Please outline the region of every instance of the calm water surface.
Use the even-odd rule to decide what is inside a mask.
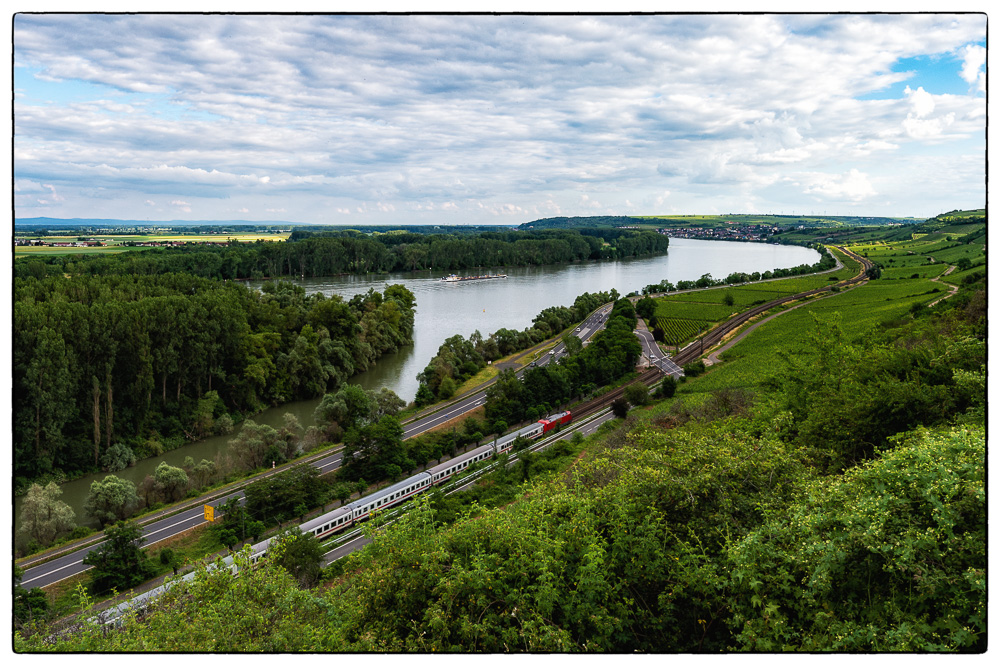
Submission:
[[[498,268],[489,272],[508,274],[508,279],[455,283],[440,282],[447,273],[436,271],[383,275],[316,278],[297,281],[310,293],[338,294],[346,300],[371,288],[380,291],[388,284],[402,284],[416,295],[414,345],[382,357],[373,368],[349,380],[368,389],[390,388],[406,401],[413,401],[418,385],[416,378],[448,337],[458,334],[467,337],[477,330],[485,337],[499,328],[523,330],[541,310],[553,306],[571,306],[580,293],[616,290],[624,295],[665,279],[670,281],[693,280],[707,273],[719,279],[737,271],[751,273],[817,262],[820,254],[811,249],[792,246],[672,238],[669,253],[659,257],[621,261],[537,267]],[[115,474],[139,485],[147,474],[152,474],[161,460],[178,467],[188,455],[196,461],[213,458],[225,448],[232,435],[209,438],[180,448],[157,458],[140,461],[136,466]],[[253,419],[280,428],[285,412],[296,414],[304,428],[313,424],[312,413],[319,399],[288,404],[268,410]],[[93,480],[105,478],[103,473],[64,483],[62,499],[75,510],[79,524],[89,524],[82,508]],[[20,498],[16,499],[15,518],[19,515]],[[473,275],[484,271],[470,270],[459,275]]]

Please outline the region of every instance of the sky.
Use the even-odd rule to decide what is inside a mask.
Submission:
[[[986,14],[385,15],[23,14],[13,16],[13,199],[15,216],[180,221],[234,220],[334,224],[517,224],[554,216],[766,213],[927,217],[951,210],[986,206]]]

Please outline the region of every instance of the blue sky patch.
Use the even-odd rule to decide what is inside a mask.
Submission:
[[[874,91],[856,98],[862,100],[901,99],[907,86],[914,90],[921,87],[927,92],[935,95],[948,94],[964,95],[969,94],[970,84],[961,78],[960,74],[963,64],[962,59],[955,55],[926,55],[900,59],[892,69],[893,72],[911,72],[910,77],[883,90]]]

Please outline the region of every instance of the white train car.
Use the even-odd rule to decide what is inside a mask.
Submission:
[[[461,471],[478,462],[490,458],[494,455],[494,448],[493,444],[486,444],[438,465],[432,468],[428,469],[426,473],[430,475],[432,484],[437,484],[442,482],[454,474]]]
[[[362,520],[374,512],[404,501],[410,497],[427,489],[431,484],[431,475],[427,472],[422,472],[407,479],[362,498],[348,505],[352,512],[353,521]]]

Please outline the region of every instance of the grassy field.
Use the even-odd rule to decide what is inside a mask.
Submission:
[[[229,234],[185,234],[113,235],[103,234],[90,237],[108,244],[103,247],[57,247],[15,246],[14,251],[15,258],[20,256],[43,255],[102,254],[128,251],[143,250],[148,248],[123,245],[129,242],[146,243],[150,242],[167,243],[179,242],[184,243],[225,243],[231,240],[243,243],[262,241],[269,242],[282,242],[288,239],[289,233],[233,233]],[[76,242],[80,235],[64,236],[47,235],[49,236],[23,236],[18,239],[35,239],[47,242]]]
[[[957,285],[962,283],[963,279],[970,275],[983,272],[987,269],[985,263],[974,264],[970,269],[963,271],[956,271],[946,276],[941,277],[941,281]]]

